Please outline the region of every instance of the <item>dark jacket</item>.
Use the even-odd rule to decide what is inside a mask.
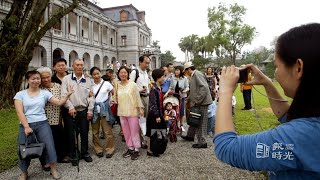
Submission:
[[[147,121],[147,131],[146,135],[149,136],[151,135],[151,129],[166,129],[166,125],[165,121],[163,117],[163,112],[162,105],[163,101],[160,98],[160,94],[162,94],[161,90],[158,88],[156,84],[151,88],[149,95],[149,103]],[[156,122],[157,117],[161,119],[161,122],[159,123]]]

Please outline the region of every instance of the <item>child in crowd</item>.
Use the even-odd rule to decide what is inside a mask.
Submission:
[[[176,117],[176,115],[177,115],[175,110],[173,108],[173,104],[171,102],[167,102],[165,105],[164,118],[167,123],[167,128],[170,128],[170,126],[174,121]]]
[[[212,138],[214,134],[215,125],[216,113],[216,103],[214,100],[213,103],[208,106],[208,117],[207,130],[207,134]]]
[[[235,109],[236,101],[236,97],[234,96],[232,96],[232,117],[236,116],[235,115]]]

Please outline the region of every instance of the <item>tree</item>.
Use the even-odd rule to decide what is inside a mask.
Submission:
[[[223,3],[220,3],[218,7],[213,7],[208,9],[208,26],[211,30],[210,33],[217,44],[217,48],[221,53],[224,49],[230,58],[232,63],[235,64],[236,56],[241,53],[242,47],[246,44],[250,44],[255,36],[256,32],[255,33],[255,28],[248,25],[243,22],[243,17],[246,13],[246,9],[242,6],[240,6],[236,3],[232,5],[230,5],[228,9]]]
[[[211,61],[207,58],[202,57],[201,55],[195,54],[193,59],[191,60],[192,62],[198,70],[204,70],[210,62]]]
[[[10,11],[2,22],[3,26],[0,30],[0,95],[0,108],[2,103],[12,104],[13,96],[19,91],[24,75],[28,69],[28,65],[32,59],[33,50],[39,43],[44,34],[56,24],[58,23],[61,18],[78,7],[80,2],[87,3],[87,0],[72,0],[72,4],[66,7],[60,9],[60,10],[48,17],[48,21],[44,25],[40,27],[40,24],[44,16],[44,14],[50,0],[13,0]]]
[[[198,37],[198,35],[193,34],[191,35],[190,35],[186,37],[184,37],[180,39],[180,43],[177,45],[180,47],[181,51],[182,51],[186,54],[187,58],[187,61],[191,60],[195,51],[196,43],[196,41]]]
[[[164,52],[166,53],[162,53],[160,54],[161,62],[161,66],[164,66],[169,63],[173,63],[176,58],[176,57],[173,56],[172,52],[168,50],[169,51]]]
[[[250,52],[244,52],[243,55],[243,59],[241,60],[241,64],[247,64],[252,63],[256,65],[260,65],[260,63],[266,60],[273,52],[274,51],[270,50],[263,46],[259,46],[261,47],[257,48]]]

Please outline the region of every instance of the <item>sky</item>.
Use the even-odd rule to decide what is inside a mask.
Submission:
[[[253,50],[258,47],[263,46],[270,48],[270,44],[275,37],[280,35],[293,27],[314,22],[320,22],[320,15],[319,10],[320,4],[320,0],[244,0],[171,0],[137,0],[133,1],[127,0],[98,0],[100,7],[104,8],[131,4],[141,11],[145,11],[146,15],[145,19],[148,26],[152,32],[152,41],[158,40],[162,52],[170,50],[176,58],[176,61],[185,61],[185,54],[180,50],[178,44],[181,38],[193,34],[204,36],[210,32],[207,21],[207,11],[208,7],[218,6],[219,2],[224,2],[226,5],[236,3],[245,7],[247,11],[244,19],[245,23],[250,25],[256,28],[257,34],[253,41],[250,45],[246,45],[242,50]]]

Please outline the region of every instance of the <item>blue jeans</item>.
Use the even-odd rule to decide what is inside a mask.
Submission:
[[[30,123],[29,124],[30,128],[34,131],[33,132],[36,136],[38,141],[42,143],[45,143],[45,147],[43,153],[43,155],[47,164],[50,163],[56,163],[57,159],[55,147],[54,143],[51,129],[49,124],[47,120],[38,122]],[[27,170],[31,161],[31,159],[21,159],[19,150],[19,146],[18,149],[18,156],[19,166],[22,172],[28,171]],[[20,123],[19,127],[18,136],[18,144],[24,144],[26,136],[25,135],[24,128]],[[27,138],[29,143],[35,142],[35,139],[31,136]]]
[[[208,121],[207,128],[208,126],[207,130],[208,135],[211,131],[214,135],[215,126],[215,122],[216,120],[215,116],[211,116],[213,117],[208,118]]]

